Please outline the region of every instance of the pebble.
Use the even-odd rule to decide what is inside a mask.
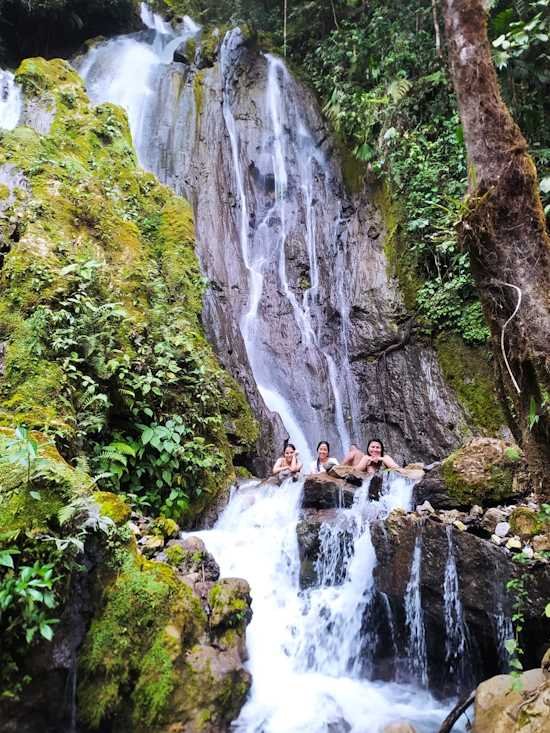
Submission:
[[[461,521],[460,520],[456,520],[454,521],[453,522],[453,526],[457,528],[458,530],[462,532],[466,530],[467,528],[465,524]]]
[[[497,522],[494,532],[498,537],[505,537],[509,533],[510,529],[510,524],[507,522]]]
[[[522,548],[522,544],[520,538],[517,536],[515,536],[511,538],[506,542],[506,548],[510,550],[521,550]]]

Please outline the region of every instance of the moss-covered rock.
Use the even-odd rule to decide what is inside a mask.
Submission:
[[[157,535],[167,540],[177,537],[180,532],[180,528],[174,520],[163,516],[158,516],[153,522],[150,528],[150,534]]]
[[[446,381],[451,386],[462,406],[477,429],[490,436],[496,435],[506,423],[495,388],[493,373],[488,361],[487,352],[480,347],[467,346],[459,336],[446,335],[438,338],[436,342],[436,348],[438,359]],[[509,447],[509,451],[516,451],[516,447]]]
[[[510,446],[505,441],[491,438],[475,438],[453,453],[441,465],[441,474],[448,494],[460,506],[470,506],[475,504],[486,506],[500,503],[523,494],[527,487],[523,460],[519,449],[509,450]]]
[[[80,658],[78,696],[80,716],[83,722],[94,730],[106,719],[125,721],[116,729],[146,730],[160,722],[165,714],[172,694],[179,682],[175,662],[184,648],[197,640],[206,623],[206,616],[198,599],[188,587],[179,581],[172,569],[159,563],[153,563],[137,556],[128,555],[127,561],[114,582],[106,589],[103,610],[94,620],[87,635]]]
[[[518,535],[523,538],[533,537],[543,530],[544,526],[537,512],[527,507],[523,506],[514,508],[510,516],[509,520],[511,531],[514,535]]]
[[[249,584],[244,580],[231,578],[222,579],[211,588],[208,595],[208,602],[211,609],[210,618],[211,627],[219,632],[231,628],[243,629],[250,620],[251,616],[250,605],[251,601]]]
[[[121,497],[111,492],[93,492],[92,499],[98,504],[101,514],[108,517],[117,525],[123,525],[130,519],[131,513],[131,509]]]
[[[221,368],[203,334],[201,322],[203,280],[194,250],[194,225],[190,206],[137,166],[125,113],[110,103],[91,108],[79,76],[65,61],[37,59],[23,61],[16,75],[34,109],[46,111],[49,124],[1,133],[0,168],[9,169],[10,195],[4,221],[18,221],[17,229],[0,227],[4,257],[0,277],[0,340],[6,343],[3,381],[0,387],[0,425],[22,424],[51,432],[66,459],[85,454],[95,472],[112,475],[100,487],[138,491],[161,484],[153,511],[161,511],[173,487],[188,495],[170,508],[173,517],[190,522],[234,476],[233,456],[251,449],[259,431],[238,384]],[[155,475],[155,454],[140,454],[140,462],[149,461],[149,473],[137,489],[131,475],[140,476],[135,445],[145,424],[162,425],[177,415],[196,461],[166,472],[162,466]]]

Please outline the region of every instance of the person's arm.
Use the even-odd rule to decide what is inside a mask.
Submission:
[[[285,468],[284,463],[282,466],[281,463],[281,459],[278,459],[275,464],[273,468],[272,473],[274,475],[276,475],[281,472]]]
[[[290,469],[291,473],[295,473],[299,471],[301,467],[301,465],[299,469],[298,467],[298,463],[297,456],[299,455],[297,451],[295,451],[293,455],[292,460],[290,465]]]
[[[394,459],[390,456],[386,454],[386,455],[382,456],[381,458],[382,462],[387,468],[394,469],[399,468],[399,466]]]

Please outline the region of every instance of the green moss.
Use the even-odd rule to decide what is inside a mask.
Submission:
[[[386,260],[388,277],[397,279],[404,303],[407,309],[412,312],[416,307],[416,297],[421,284],[416,271],[416,264],[413,256],[400,236],[400,223],[401,217],[396,203],[393,199],[388,185],[385,183],[374,188],[374,201],[381,215],[385,233],[383,248]]]
[[[205,625],[206,619],[198,599],[189,588],[178,580],[172,569],[166,565],[151,562],[129,554],[122,571],[105,592],[103,611],[93,620],[85,640],[79,662],[79,692],[80,714],[82,721],[95,730],[107,718],[121,719],[132,717],[136,725],[147,727],[161,721],[177,679],[175,661],[182,652],[182,647],[193,642]]]
[[[165,553],[167,560],[168,564],[173,567],[177,567],[181,565],[184,561],[188,553],[179,545],[173,545],[165,549]]]
[[[211,609],[210,618],[210,624],[212,628],[222,630],[233,628],[243,629],[250,617],[250,598],[248,594],[248,587],[241,582],[230,579],[222,579],[211,588],[208,594],[208,603]]]
[[[476,427],[489,435],[495,435],[506,422],[499,404],[495,389],[492,371],[488,362],[486,351],[479,347],[467,346],[458,336],[440,336],[435,343],[439,362],[446,380],[457,396],[460,403]],[[518,450],[510,448],[509,452]]]
[[[8,186],[2,183],[0,183],[0,201],[6,200],[9,196],[10,194],[10,190]]]
[[[180,528],[174,520],[162,516],[155,519],[151,527],[151,533],[154,535],[160,536],[165,539],[177,537],[180,532]]]
[[[48,134],[41,135],[26,127],[3,133],[0,160],[15,166],[28,181],[28,189],[11,206],[21,223],[19,239],[5,256],[0,274],[0,339],[6,342],[5,377],[0,386],[0,426],[21,423],[53,431],[68,458],[83,452],[92,460],[113,439],[114,424],[132,425],[129,392],[118,376],[128,370],[141,374],[145,366],[141,354],[144,342],[155,350],[159,342],[171,337],[167,329],[186,340],[172,351],[183,366],[179,381],[168,375],[170,386],[163,398],[166,409],[188,420],[189,428],[225,457],[225,467],[209,473],[197,490],[201,499],[189,507],[190,522],[233,477],[233,454],[249,450],[257,435],[257,427],[240,388],[222,370],[204,336],[200,319],[204,282],[194,248],[194,227],[191,206],[138,167],[125,112],[111,103],[92,108],[78,76],[66,61],[25,60],[16,73],[19,81],[40,106],[50,110],[53,119]],[[89,296],[96,308],[116,302],[122,315],[111,319],[106,341],[90,360],[87,345],[93,341],[92,334],[81,333],[79,343],[69,347],[64,329],[57,335],[64,345],[52,347],[52,319],[83,284],[82,270],[91,261],[96,270]],[[94,381],[97,398],[90,409],[89,383],[73,373],[77,362],[79,372]],[[209,400],[198,409],[193,391],[197,384]],[[158,402],[152,390],[147,414],[157,416]],[[81,329],[82,310],[70,316]],[[135,440],[136,429],[121,440]]]
[[[195,105],[195,109],[197,121],[196,124],[198,128],[198,121],[202,113],[204,101],[204,78],[203,71],[199,69],[196,73],[193,79],[193,90]]]
[[[540,532],[544,531],[544,524],[536,512],[526,507],[516,507],[512,512],[509,519],[511,529],[514,534],[518,534],[522,537],[532,537]]]
[[[98,504],[101,514],[110,518],[118,526],[125,524],[130,519],[131,513],[131,509],[119,495],[104,491],[92,493],[92,499]]]
[[[457,453],[452,453],[443,463],[441,469],[446,488],[449,494],[463,506],[470,506],[476,504],[483,506],[500,504],[514,494],[513,488],[514,472],[512,467],[504,465],[496,465],[488,466],[475,477],[465,476],[462,471],[456,470],[455,463]]]

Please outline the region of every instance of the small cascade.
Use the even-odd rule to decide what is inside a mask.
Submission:
[[[459,589],[459,579],[457,571],[452,534],[453,530],[452,525],[448,524],[446,528],[448,547],[448,552],[444,580],[444,607],[446,631],[445,654],[445,660],[449,677],[454,683],[458,685],[465,680],[467,663],[467,629],[464,619],[463,609]]]
[[[15,128],[21,116],[22,108],[22,96],[20,86],[15,82],[14,75],[9,71],[0,69],[0,129],[5,129],[10,130]]]
[[[161,153],[151,139],[151,133],[155,133],[156,127],[153,121],[157,114],[158,101],[157,92],[164,71],[172,61],[175,49],[200,33],[200,27],[186,15],[179,29],[174,28],[151,10],[145,3],[141,3],[141,19],[149,31],[116,38],[96,44],[75,66],[85,82],[89,96],[94,103],[112,102],[122,106],[127,112],[133,140],[140,164],[156,173],[158,166],[157,159]]]
[[[378,502],[368,500],[368,484],[357,490],[352,508],[339,510],[334,524],[325,524],[321,531],[321,549],[317,566],[318,580],[316,587],[300,592],[299,581],[300,563],[295,524],[299,521],[302,482],[285,481],[281,486],[259,486],[253,481],[235,492],[214,529],[197,533],[219,561],[222,575],[246,577],[250,584],[253,601],[253,617],[247,631],[248,665],[253,677],[253,685],[249,699],[232,729],[244,733],[319,733],[338,730],[352,733],[377,732],[387,724],[400,718],[409,720],[421,731],[434,732],[445,715],[444,708],[426,692],[406,685],[368,682],[363,673],[361,628],[373,590],[373,573],[376,562],[370,531],[370,521],[386,516],[395,507],[410,508],[413,482],[395,474],[387,477],[384,492]],[[336,566],[344,562],[344,570]]]
[[[409,580],[406,591],[405,600],[406,622],[409,636],[408,643],[408,666],[410,674],[425,688],[428,684],[427,653],[423,613],[421,601],[421,589],[422,537],[421,532],[416,539]]]
[[[495,639],[499,662],[499,669],[501,673],[508,673],[510,668],[509,663],[510,659],[510,655],[506,648],[506,641],[515,638],[513,625],[510,617],[500,608],[497,614],[493,617],[495,632]]]

